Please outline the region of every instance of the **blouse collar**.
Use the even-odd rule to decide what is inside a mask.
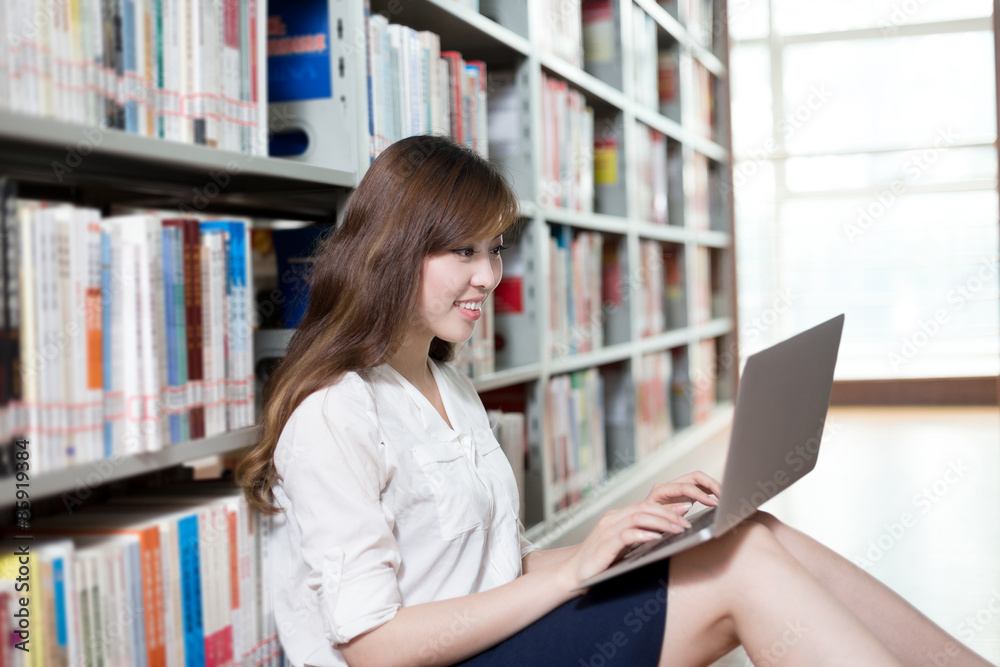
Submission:
[[[428,357],[428,363],[430,367],[439,391],[446,413],[455,428],[451,429],[429,400],[408,380],[388,364],[383,364],[384,375],[390,378],[405,391],[418,409],[423,427],[428,434],[441,441],[446,442],[458,440],[461,432],[467,431],[461,406],[455,404],[452,398],[453,393],[451,385],[437,364]]]

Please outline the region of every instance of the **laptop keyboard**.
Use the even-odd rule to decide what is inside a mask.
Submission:
[[[678,534],[666,533],[659,539],[637,545],[633,547],[622,556],[620,560],[631,560],[674,543],[713,524],[715,517],[715,508],[712,507],[698,515],[696,519],[691,522],[692,526]]]

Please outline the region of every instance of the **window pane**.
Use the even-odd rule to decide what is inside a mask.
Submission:
[[[785,108],[779,123],[790,153],[841,152],[851,150],[934,146],[935,141],[990,143],[996,136],[992,33],[977,32],[842,42],[791,45],[785,48]]]
[[[878,27],[888,30],[895,26],[945,20],[988,17],[992,14],[992,0],[808,0],[771,0],[776,14],[776,27],[782,34],[794,34],[832,32],[841,30]]]
[[[762,38],[767,36],[769,27],[768,0],[734,0],[728,3],[728,27],[731,40]]]
[[[997,160],[996,149],[990,146],[967,148],[932,148],[923,150],[834,156],[791,158],[787,160],[786,184],[791,192],[805,192],[869,187],[888,188],[894,183],[908,189],[914,186],[975,181],[983,181],[983,189],[994,187],[997,174]]]
[[[734,45],[730,55],[731,81],[731,100],[733,132],[733,149],[736,156],[744,156],[768,147],[773,134],[772,129],[770,70],[770,59],[767,47],[763,45]]]
[[[995,375],[1000,373],[1000,324],[997,250],[1000,246],[997,223],[998,209],[996,191],[903,195],[884,207],[875,200],[843,199],[803,200],[784,203],[780,210],[778,262],[781,266],[781,284],[791,291],[793,305],[782,323],[785,336],[839,312],[848,313],[836,377],[841,379]]]

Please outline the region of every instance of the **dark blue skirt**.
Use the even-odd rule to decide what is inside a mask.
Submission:
[[[663,640],[665,625],[669,563],[668,559],[654,563],[592,587],[586,594],[565,603],[503,642],[459,664],[465,667],[501,667],[535,665],[549,667],[641,667],[657,665]]]

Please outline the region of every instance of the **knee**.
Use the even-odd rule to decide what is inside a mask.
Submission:
[[[777,517],[765,511],[757,510],[756,512],[748,517],[747,521],[753,522],[764,526],[773,533],[782,530],[784,525]]]
[[[779,553],[782,548],[768,527],[756,521],[745,521],[735,526],[720,537],[705,543],[697,548],[679,555],[682,559],[689,554],[691,559],[696,562],[699,569],[712,571],[720,575],[735,569],[739,570],[745,564],[752,568],[754,563],[760,564],[763,559],[768,559]]]

